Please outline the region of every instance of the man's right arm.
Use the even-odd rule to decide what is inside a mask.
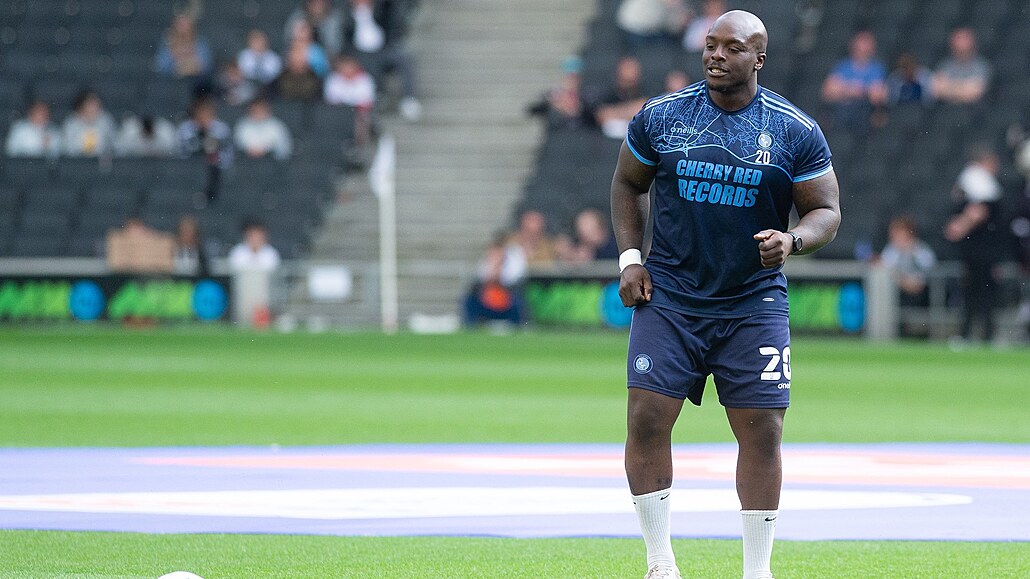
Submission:
[[[613,228],[620,254],[632,249],[642,250],[644,232],[649,209],[648,193],[656,172],[656,166],[645,164],[638,159],[624,142],[621,148],[617,165],[611,187],[611,201]],[[621,276],[620,293],[624,306],[629,307],[645,303],[650,300],[652,289],[650,276],[645,268],[637,263],[624,268]]]

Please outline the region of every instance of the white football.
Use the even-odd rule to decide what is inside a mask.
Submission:
[[[161,576],[157,579],[203,579],[203,578],[193,573],[185,571],[176,571]]]

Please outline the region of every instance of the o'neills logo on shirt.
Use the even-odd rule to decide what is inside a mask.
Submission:
[[[759,185],[763,175],[762,170],[700,161],[683,159],[677,162],[676,174],[683,177],[694,177],[694,179],[678,179],[678,195],[689,201],[743,207],[752,207],[755,203],[758,192],[757,188],[747,186]]]

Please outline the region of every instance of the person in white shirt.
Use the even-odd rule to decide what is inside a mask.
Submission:
[[[282,59],[277,53],[270,49],[269,41],[265,32],[259,29],[253,29],[248,33],[247,47],[238,54],[237,63],[244,77],[249,80],[265,85],[272,83],[279,75],[282,70]]]
[[[237,122],[234,133],[235,146],[250,157],[255,158],[270,156],[277,160],[285,160],[289,158],[292,152],[292,138],[286,125],[279,119],[273,116],[269,103],[264,98],[260,97],[253,100],[248,106],[248,114]]]
[[[377,76],[386,73],[396,74],[401,84],[401,97],[397,109],[406,120],[414,122],[421,118],[422,106],[416,97],[416,77],[415,62],[412,54],[405,44],[406,29],[408,20],[401,2],[387,2],[379,0],[349,0],[343,14],[344,18],[343,27],[346,50],[352,51],[366,63],[366,67]]]
[[[243,229],[244,240],[232,248],[228,256],[228,262],[232,271],[236,272],[256,270],[270,272],[278,268],[281,262],[280,254],[274,247],[269,244],[267,229],[260,222],[249,222]]]
[[[120,156],[127,157],[170,157],[176,154],[178,145],[175,125],[165,118],[146,115],[142,116],[131,115],[124,119],[114,144],[115,153]]]
[[[59,131],[50,121],[50,109],[46,102],[41,100],[36,100],[27,109],[25,118],[20,119],[13,123],[7,137],[5,150],[7,155],[13,157],[55,157],[60,153],[61,145],[61,136]]]
[[[371,109],[374,103],[376,95],[376,87],[374,79],[362,67],[359,61],[354,56],[338,56],[334,61],[334,67],[324,86],[324,99],[328,104],[337,105],[345,105],[365,109]]]
[[[114,119],[104,108],[99,95],[94,91],[86,89],[78,94],[73,105],[73,113],[65,119],[62,129],[63,133],[62,142],[65,155],[76,157],[94,157],[109,153],[113,147],[117,129]]]

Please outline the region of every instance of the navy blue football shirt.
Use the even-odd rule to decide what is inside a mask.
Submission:
[[[794,183],[822,176],[832,170],[830,150],[817,123],[779,95],[760,86],[754,100],[744,108],[733,112],[722,110],[711,101],[704,80],[676,92],[649,100],[630,123],[627,139],[628,148],[640,162],[656,167],[652,246],[645,265],[651,275],[654,288],[651,304],[698,316],[729,318],[765,313],[788,313],[785,279],[779,268],[763,269],[754,234],[766,229],[787,230]]]

